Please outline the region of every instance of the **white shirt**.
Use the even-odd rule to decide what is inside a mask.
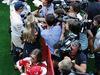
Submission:
[[[79,18],[79,20],[82,20],[82,17],[79,12],[77,15],[77,18]]]
[[[95,49],[99,47],[100,45],[100,27],[97,31],[96,36],[95,35],[94,47]]]
[[[12,35],[19,36],[21,35],[21,31],[24,29],[22,20],[20,15],[18,14],[14,11],[15,12],[12,12],[10,16],[11,24]]]
[[[10,15],[11,13],[11,12],[15,11],[14,4],[14,3],[18,1],[19,0],[13,0],[10,4]]]

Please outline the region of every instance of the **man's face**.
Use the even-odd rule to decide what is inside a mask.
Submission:
[[[68,11],[70,12],[74,12],[73,7],[71,5],[70,8]]]
[[[98,22],[94,20],[93,22],[94,26],[98,26]]]
[[[69,25],[68,20],[65,25],[66,26],[66,30],[70,31],[69,30]]]
[[[73,56],[77,54],[78,48],[79,47],[75,47],[71,45],[71,49],[72,48],[70,52],[69,51],[70,55],[72,55]]]
[[[42,0],[43,6],[47,6],[48,5],[48,1],[46,0]]]

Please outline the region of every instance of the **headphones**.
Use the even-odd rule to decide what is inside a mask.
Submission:
[[[77,40],[73,41],[77,44],[78,44],[79,48],[78,46],[78,51],[82,51],[81,47],[81,43]]]

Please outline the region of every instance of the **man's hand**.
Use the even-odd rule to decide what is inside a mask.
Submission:
[[[72,62],[72,65],[74,68],[75,64],[75,60],[70,61]]]
[[[36,10],[32,12],[32,15],[36,15],[39,16],[38,10]]]
[[[59,49],[55,49],[57,50],[54,50],[54,54],[56,54]]]

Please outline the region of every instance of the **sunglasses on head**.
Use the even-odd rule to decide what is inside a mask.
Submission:
[[[31,56],[30,57],[34,60],[36,59]]]

